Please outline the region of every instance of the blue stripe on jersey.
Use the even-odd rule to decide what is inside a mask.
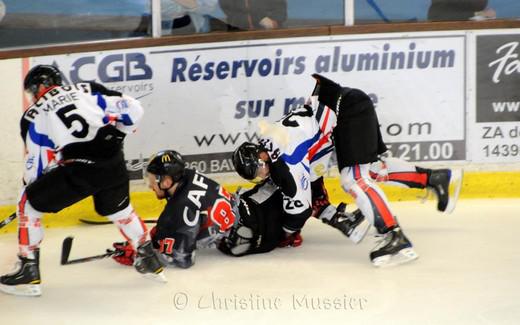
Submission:
[[[47,135],[38,133],[35,128],[34,123],[29,124],[29,135],[32,142],[40,146],[44,146],[52,148],[56,148],[54,143]]]
[[[39,178],[43,173],[43,163],[41,153],[39,155],[38,161],[37,178]]]
[[[317,160],[326,155],[335,149],[333,145],[331,145],[327,147],[322,149],[317,153],[315,154],[311,160],[311,163]]]
[[[29,128],[29,136],[32,142],[42,147],[46,147],[55,148],[55,144],[54,143],[47,135],[43,134],[37,132],[35,128],[34,123],[30,123]],[[41,155],[41,150],[38,158],[38,162],[37,177],[41,176],[43,172],[43,163]]]
[[[92,94],[97,96],[97,104],[104,112],[107,106],[106,100],[104,98],[101,93],[97,92]]]
[[[281,158],[287,163],[293,165],[295,165],[302,161],[307,154],[309,149],[320,137],[320,132],[317,132],[315,136],[299,144],[291,155],[289,155],[285,153],[281,155]]]
[[[134,124],[132,120],[129,115],[130,114],[121,114],[120,119],[120,120],[124,125],[129,126],[133,125]]]
[[[310,173],[310,166],[305,164],[302,162],[301,163],[306,171]]]

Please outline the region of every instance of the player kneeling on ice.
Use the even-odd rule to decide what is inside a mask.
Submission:
[[[240,219],[243,223],[239,222],[234,228],[245,226],[252,229],[243,231],[252,231],[254,238],[266,238],[262,231],[271,231],[280,228],[282,235],[278,240],[277,247],[297,247],[301,245],[303,240],[299,230],[293,233],[287,233],[283,225],[290,221],[294,216],[287,212],[286,207],[287,198],[279,186],[274,183],[270,177],[265,177],[259,182],[255,180],[257,184],[254,188],[240,195]],[[358,244],[365,237],[370,225],[359,209],[352,212],[346,211],[346,204],[342,202],[336,207],[330,203],[323,181],[323,177],[320,177],[311,183],[310,187],[312,202],[310,215],[339,230],[354,243]],[[262,168],[269,168],[265,162],[258,162],[258,151],[262,149],[258,146],[248,142],[241,145],[233,154],[233,161],[235,168],[243,178],[249,179],[246,169],[254,170],[262,165]],[[233,230],[225,243],[229,245],[235,241]],[[260,222],[260,228],[247,226],[250,224],[255,225]],[[254,209],[246,208],[254,205]],[[232,251],[230,255],[236,255]]]
[[[185,162],[178,152],[171,150],[167,150],[159,152],[148,160],[147,175],[149,186],[154,192],[157,198],[167,200],[166,206],[157,220],[157,224],[150,233],[154,248],[162,254],[158,255],[167,263],[183,268],[190,268],[195,263],[195,252],[197,248],[210,247],[216,247],[219,240],[223,238],[233,225],[235,221],[235,216],[231,206],[231,197],[225,189],[216,182],[192,169],[185,168]],[[132,265],[135,254],[133,247],[127,243],[113,243],[117,253],[113,258],[119,263],[126,265]]]
[[[24,113],[21,122],[21,133],[26,149],[23,188],[18,205],[17,214],[19,218],[18,228],[19,256],[18,269],[11,273],[0,277],[0,290],[9,294],[36,296],[41,294],[41,283],[39,263],[39,247],[44,235],[40,221],[43,213],[55,213],[89,196],[93,196],[96,212],[112,220],[137,251],[134,265],[139,273],[161,276],[163,268],[153,250],[144,224],[134,211],[129,201],[129,179],[122,149],[123,141],[126,135],[134,132],[143,114],[143,109],[137,100],[94,83],[82,83],[63,86],[61,73],[55,66],[39,65],[30,70],[24,80],[24,87],[35,103]]]

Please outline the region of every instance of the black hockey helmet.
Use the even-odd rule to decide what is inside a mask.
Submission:
[[[256,144],[249,142],[244,142],[234,151],[232,155],[232,159],[233,165],[237,173],[242,177],[247,180],[252,180],[256,178],[257,171],[260,166],[259,155],[260,151],[262,151],[262,147]]]
[[[50,65],[37,65],[30,70],[25,77],[24,82],[24,89],[36,97],[38,94],[38,89],[40,85],[42,85],[47,88],[54,86],[62,86],[62,75],[59,69],[54,66]]]
[[[148,162],[147,169],[146,167],[147,172],[155,175],[162,176],[166,175],[172,177],[174,183],[180,181],[184,176],[185,166],[185,162],[182,157],[177,151],[171,150],[163,150],[151,156]]]
[[[325,77],[318,74],[313,74],[312,77],[316,79],[316,84],[311,96],[318,96],[318,100],[323,103],[331,109],[337,112],[340,105],[339,101],[341,100],[342,95],[346,94],[351,89],[347,87],[343,87],[337,83]]]

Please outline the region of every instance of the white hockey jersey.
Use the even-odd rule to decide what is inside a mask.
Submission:
[[[311,182],[315,181],[327,171],[330,158],[334,149],[332,137],[332,131],[337,122],[336,114],[328,107],[318,102],[317,97],[311,97],[305,105],[295,109],[274,124],[267,124],[260,125],[261,138],[259,142],[267,151],[271,159],[270,172],[270,178],[279,188],[283,195],[284,203],[283,207],[288,216],[283,226],[286,231],[292,231],[299,230],[311,212],[312,200]]]
[[[291,165],[303,164],[310,171],[312,182],[324,174],[328,169],[329,160],[334,149],[332,137],[332,132],[337,122],[337,117],[333,110],[318,101],[317,95],[309,98],[308,102],[303,106],[299,107],[292,111],[274,124],[260,123],[261,143],[268,151],[273,162],[281,158],[286,164]]]
[[[26,146],[24,183],[29,184],[40,176],[45,169],[59,161],[61,151],[69,145],[92,141],[97,135],[99,130],[108,125],[112,125],[125,135],[134,132],[143,114],[143,109],[138,101],[130,97],[108,89],[96,83],[81,83],[73,85],[62,86],[53,88],[40,97],[24,114],[21,120],[21,134]]]

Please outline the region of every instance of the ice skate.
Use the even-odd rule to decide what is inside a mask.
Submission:
[[[339,230],[353,242],[357,245],[364,238],[370,227],[370,225],[363,215],[359,209],[358,209],[351,213],[345,211],[346,205],[345,203],[340,203],[336,209],[336,213],[329,219],[325,218],[320,219],[325,223]]]
[[[151,241],[147,241],[138,247],[136,256],[134,266],[139,273],[143,274],[144,277],[157,281],[162,282],[167,282],[166,278],[164,275],[164,267],[157,256],[152,246]]]
[[[399,227],[397,227],[382,235],[383,237],[378,244],[370,254],[370,258],[374,266],[381,267],[391,266],[401,264],[412,261],[418,258],[418,256],[414,250],[411,243],[403,233]]]
[[[447,213],[451,213],[454,209],[459,196],[462,185],[463,171],[459,169],[438,169],[436,170],[432,170],[428,180],[427,188],[433,191],[438,200],[437,209],[442,212]]]
[[[0,277],[0,291],[9,294],[23,296],[41,296],[41,281],[39,269],[39,253],[36,249],[34,259],[31,259],[20,256],[18,256],[19,261],[16,264],[15,270],[11,273],[4,275]]]

